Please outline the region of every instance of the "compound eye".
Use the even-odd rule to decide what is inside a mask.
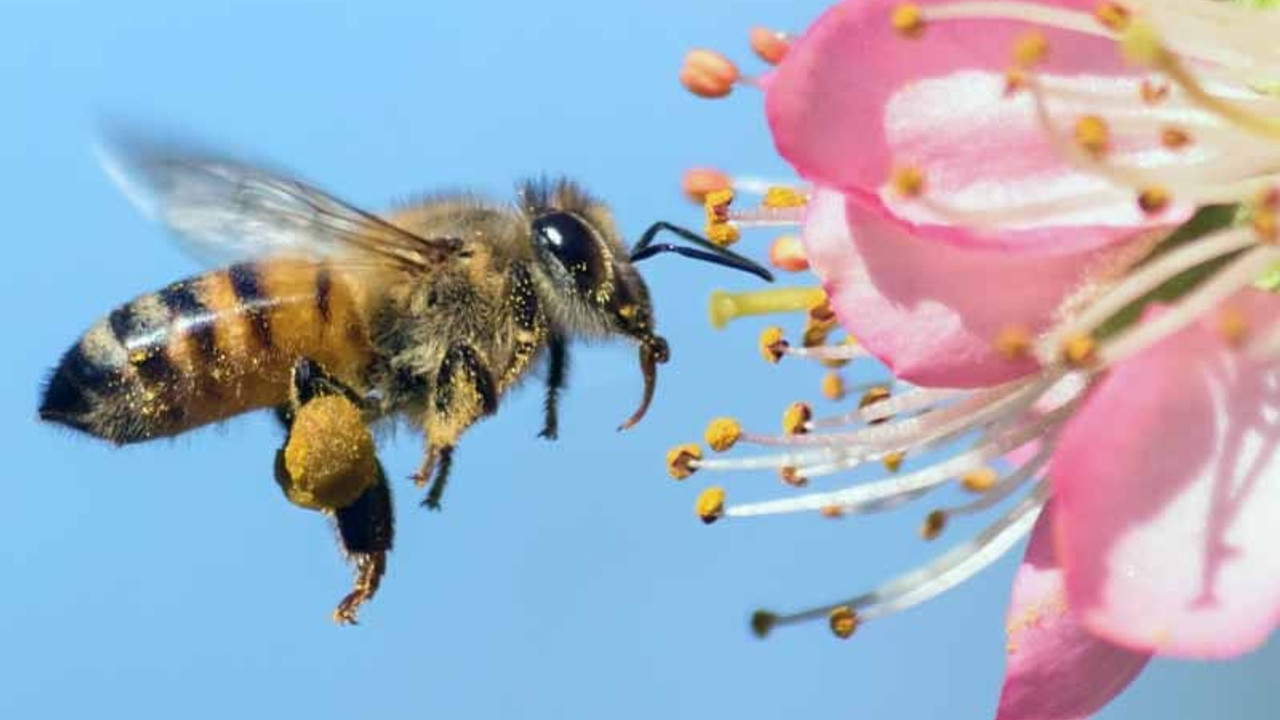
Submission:
[[[595,234],[581,219],[571,213],[553,212],[535,219],[532,224],[533,240],[540,253],[553,257],[558,268],[551,268],[556,275],[563,273],[572,282],[579,292],[586,293],[595,288],[599,281],[601,259]]]

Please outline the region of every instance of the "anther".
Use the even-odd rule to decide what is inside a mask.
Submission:
[[[1148,79],[1144,79],[1140,86],[1140,96],[1143,102],[1149,105],[1155,105],[1167,99],[1170,93],[1170,86],[1164,83],[1158,84]]]
[[[808,424],[812,419],[812,409],[806,402],[794,402],[785,409],[782,419],[782,427],[785,435],[801,435],[808,433]]]
[[[1026,87],[1028,78],[1024,70],[1016,68],[1011,68],[1005,72],[1004,79],[1005,80],[1002,92],[1005,97],[1011,97]]]
[[[825,344],[827,338],[837,324],[837,318],[827,298],[823,297],[820,301],[809,308],[802,340],[804,347],[817,347]]]
[[[775,364],[779,362],[789,347],[789,343],[785,340],[782,329],[776,326],[769,326],[764,329],[759,338],[758,346],[761,354],[768,363]]]
[[[1224,307],[1218,312],[1215,323],[1217,332],[1229,346],[1239,348],[1248,340],[1250,333],[1250,325],[1244,314],[1234,307]]]
[[[941,510],[934,510],[927,514],[920,528],[920,536],[926,541],[931,541],[935,539],[942,533],[945,528],[947,520],[947,514]]]
[[[808,269],[809,265],[803,244],[799,238],[793,235],[784,235],[777,238],[770,247],[769,254],[769,261],[773,267],[790,272],[800,272]]]
[[[1086,115],[1077,119],[1074,128],[1074,137],[1080,148],[1093,157],[1099,158],[1105,155],[1109,147],[1109,128],[1103,119],[1095,115]]]
[[[704,199],[704,207],[706,219],[705,233],[708,239],[722,247],[731,245],[741,237],[738,228],[729,222],[729,208],[734,198],[734,194],[731,188],[724,188],[707,193]]]
[[[982,467],[963,473],[960,479],[960,486],[967,491],[978,494],[986,493],[999,481],[999,474],[991,467]]]
[[[694,49],[687,54],[679,74],[680,81],[688,91],[700,97],[711,99],[727,96],[741,76],[735,64],[718,52],[702,49]]]
[[[1271,188],[1261,193],[1255,202],[1251,212],[1251,224],[1259,239],[1264,243],[1275,244],[1280,241],[1280,189]]]
[[[1001,355],[1010,360],[1017,360],[1027,357],[1030,351],[1032,343],[1032,337],[1030,331],[1023,325],[1017,323],[1004,326],[998,333],[994,341],[994,347]]]
[[[1095,17],[1103,26],[1117,33],[1122,32],[1128,27],[1131,17],[1129,10],[1118,3],[1107,1],[1099,3],[1095,10]]]
[[[685,172],[682,178],[682,190],[690,200],[701,205],[705,202],[706,196],[713,192],[731,189],[731,181],[728,175],[719,170],[712,168],[691,168]]]
[[[881,459],[882,466],[890,473],[895,473],[900,469],[905,458],[905,453],[901,451],[896,451],[884,455]]]
[[[751,29],[749,36],[749,43],[752,49],[759,58],[770,65],[777,65],[783,60],[790,47],[790,39],[787,34],[762,27],[756,27]]]
[[[1062,358],[1070,367],[1083,368],[1091,366],[1096,359],[1096,341],[1090,336],[1086,334],[1078,334],[1068,337],[1061,346]]]
[[[695,509],[698,516],[705,524],[711,524],[723,516],[726,493],[722,487],[709,487],[702,492],[696,500]]]
[[[1013,58],[1015,67],[1025,70],[1034,67],[1043,61],[1048,54],[1049,46],[1047,37],[1041,32],[1033,30],[1023,34],[1015,41],[1013,49]]]
[[[822,517],[829,519],[839,519],[845,516],[845,511],[838,505],[827,505],[820,508],[819,513]]]
[[[925,176],[919,168],[912,166],[902,166],[894,170],[891,179],[892,189],[900,196],[906,198],[913,198],[918,197],[923,193],[925,185]]]
[[[1161,144],[1166,148],[1173,150],[1181,149],[1191,143],[1191,135],[1186,131],[1181,128],[1174,126],[1169,126],[1161,129]]]
[[[709,447],[716,452],[724,452],[733,447],[742,435],[742,429],[739,423],[732,418],[723,417],[713,419],[708,425],[704,433],[704,438]]]
[[[831,371],[826,373],[821,382],[821,391],[824,397],[833,401],[838,401],[844,398],[846,390],[843,378],[838,372]]]
[[[764,639],[772,630],[776,623],[778,618],[776,614],[765,610],[757,610],[752,615],[750,623],[753,634],[758,638]]]
[[[666,465],[669,476],[677,480],[684,480],[693,474],[697,468],[696,463],[702,459],[703,455],[701,447],[691,443],[678,446],[669,450],[666,456]]]
[[[780,186],[770,186],[760,204],[767,208],[792,208],[805,206],[807,202],[805,195],[791,188]]]
[[[903,3],[894,8],[891,15],[891,25],[896,32],[905,37],[913,39],[920,37],[925,28],[925,19],[922,11],[919,6],[913,3]]]
[[[833,634],[839,639],[849,639],[855,632],[859,623],[859,619],[856,613],[851,607],[844,605],[833,609],[829,615],[829,627]]]
[[[1168,207],[1171,201],[1171,198],[1167,189],[1157,185],[1153,185],[1145,188],[1140,191],[1137,202],[1140,209],[1145,213],[1149,215],[1158,214]]]
[[[800,474],[797,468],[793,466],[785,466],[779,469],[779,478],[786,484],[793,487],[805,487],[808,483],[808,479]]]

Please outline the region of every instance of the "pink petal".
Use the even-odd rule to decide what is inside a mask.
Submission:
[[[996,350],[993,342],[1004,328],[1015,324],[1033,333],[1046,329],[1061,304],[1095,271],[1142,247],[1139,240],[1105,251],[1041,255],[1013,254],[940,245],[920,238],[883,207],[848,199],[836,192],[819,188],[812,195],[802,237],[812,270],[820,277],[843,326],[902,379],[923,385],[961,387],[979,386],[1009,380],[1034,371],[1037,365],[1030,359],[1011,360]]]
[[[878,198],[919,237],[962,247],[1025,252],[1074,252],[1113,244],[1140,229],[1179,223],[1191,215],[1190,205],[1173,205],[1155,218],[1137,208],[1133,192],[1068,164],[1037,120],[1027,91],[1004,97],[1005,73],[1011,62],[1011,45],[1031,25],[1003,20],[942,20],[927,26],[922,37],[910,41],[892,30],[889,17],[898,0],[847,0],[831,8],[794,45],[767,85],[767,113],[778,151],[806,179],[863,200]],[[1051,51],[1041,71],[1044,82],[1078,90],[1086,99],[1050,99],[1050,114],[1065,135],[1077,117],[1098,112],[1097,94],[1107,95],[1111,107],[1140,107],[1141,77],[1123,62],[1113,41],[1070,31],[1044,29]],[[937,213],[918,200],[898,198],[885,184],[894,167],[917,166],[926,174],[926,198],[954,210],[1001,213],[1003,219],[982,229],[956,230],[957,216]],[[1111,160],[1130,160],[1146,167],[1173,166],[1190,158],[1159,146],[1155,122],[1149,129],[1113,130]],[[1035,3],[1080,11],[1088,24],[1096,0],[1061,0]],[[916,2],[926,10],[939,2]],[[1143,109],[1152,118],[1161,109]]]
[[[1064,431],[1051,461],[1062,559],[1066,569],[1071,604],[1090,630],[1129,647],[1182,656],[1229,657],[1258,647],[1280,620],[1280,411],[1280,362],[1229,345],[1215,326],[1216,316],[1184,330],[1111,369]],[[1253,289],[1234,296],[1226,305],[1243,316],[1255,333],[1273,329],[1280,314],[1280,298]]]
[[[1062,573],[1052,553],[1053,515],[1051,505],[1042,514],[1032,534],[1023,563],[1015,577],[1007,623],[1007,669],[996,720],[1072,720],[1092,715],[1128,686],[1150,659],[1150,654],[1131,651],[1096,637],[1079,625],[1076,614],[1068,609]]]

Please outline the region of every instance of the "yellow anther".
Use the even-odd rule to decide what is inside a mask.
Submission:
[[[925,19],[922,11],[919,6],[913,3],[903,3],[894,8],[891,15],[891,22],[893,29],[901,35],[908,38],[918,38],[923,32],[925,28]]]
[[[801,311],[805,311],[827,296],[819,287],[784,287],[763,290],[735,293],[720,291],[713,292],[710,298],[710,319],[714,328],[723,328],[730,320],[746,316]]]
[[[782,329],[776,326],[769,326],[764,329],[759,338],[758,347],[761,354],[768,363],[775,364],[780,361],[789,347],[789,343],[785,340]]]
[[[1090,336],[1086,334],[1076,334],[1066,339],[1062,344],[1061,351],[1063,360],[1072,367],[1083,368],[1092,365],[1096,357],[1096,341]]]
[[[1131,18],[1129,10],[1116,2],[1105,1],[1099,3],[1095,10],[1095,17],[1103,26],[1115,32],[1123,32],[1129,25]]]
[[[895,473],[900,469],[905,458],[905,453],[900,451],[885,454],[880,461],[887,471],[891,473]]]
[[[723,417],[713,419],[708,425],[704,434],[704,438],[710,448],[716,452],[723,452],[733,447],[742,435],[742,429],[739,423],[732,418]]]
[[[849,639],[855,632],[859,624],[859,619],[855,611],[850,606],[841,606],[832,610],[829,615],[829,626],[833,634],[840,639]]]
[[[739,229],[737,227],[726,222],[719,223],[711,223],[705,226],[704,233],[708,240],[721,247],[727,247],[737,242],[741,236]]]
[[[919,168],[914,166],[902,166],[892,171],[891,184],[894,191],[902,197],[907,198],[919,197],[923,193],[925,186],[925,176]]]
[[[1140,67],[1159,68],[1168,62],[1168,51],[1164,46],[1157,31],[1148,23],[1132,19],[1127,25],[1120,37],[1120,45],[1123,56],[1129,62]]]
[[[772,630],[778,619],[776,614],[765,610],[758,610],[753,613],[750,623],[753,634],[758,638],[765,638]]]
[[[666,465],[669,475],[676,480],[682,480],[692,475],[697,469],[696,463],[702,459],[703,453],[700,446],[691,443],[677,446],[668,451],[666,458]]]
[[[798,473],[798,469],[792,466],[785,466],[779,469],[780,479],[786,484],[793,487],[805,487],[808,483],[808,479]]]
[[[1244,314],[1236,308],[1228,306],[1221,309],[1217,314],[1215,325],[1218,332],[1224,341],[1229,345],[1237,348],[1243,346],[1250,336],[1251,330],[1248,320]]]
[[[1161,144],[1168,149],[1180,149],[1190,144],[1192,138],[1190,134],[1185,130],[1176,126],[1167,126],[1161,130]]]
[[[988,467],[982,467],[965,472],[960,479],[960,484],[963,489],[970,492],[979,494],[987,492],[999,481],[999,475],[995,469]]]
[[[782,419],[782,427],[785,435],[799,435],[808,433],[807,423],[812,419],[812,409],[806,402],[794,402],[784,411]]]
[[[1030,331],[1023,325],[1014,323],[1003,327],[997,334],[993,343],[995,348],[1001,355],[1010,360],[1015,360],[1027,357],[1031,349],[1032,339]]]
[[[1025,33],[1015,40],[1013,51],[1013,59],[1015,67],[1023,70],[1029,69],[1042,62],[1048,54],[1049,46],[1047,37],[1041,31],[1033,30]]]
[[[722,487],[709,487],[701,492],[696,501],[695,509],[698,516],[705,524],[711,524],[723,516],[726,493]]]
[[[756,27],[751,29],[749,36],[749,43],[752,49],[759,58],[770,65],[777,65],[783,60],[790,47],[790,41],[786,34],[763,27]]]
[[[326,396],[313,399],[297,410],[283,453],[277,479],[289,500],[302,507],[334,510],[352,504],[379,476],[374,443],[358,408],[343,396]]]
[[[1261,241],[1270,244],[1280,243],[1280,220],[1278,220],[1276,211],[1258,208],[1254,210],[1251,219],[1252,226]]]
[[[823,345],[830,333],[837,326],[837,318],[829,303],[828,299],[824,296],[820,301],[808,309],[806,324],[803,335],[803,347],[817,347]]]
[[[769,249],[769,261],[773,267],[790,272],[800,272],[808,269],[809,265],[802,241],[794,235],[784,235],[775,239]]]
[[[1150,186],[1140,191],[1137,202],[1139,207],[1144,213],[1150,215],[1156,214],[1167,208],[1171,201],[1171,198],[1168,190],[1160,186]]]
[[[845,513],[844,509],[838,505],[828,505],[820,508],[819,513],[822,517],[830,519],[838,519],[844,517]]]
[[[1016,68],[1012,68],[1005,71],[1003,93],[1006,97],[1014,95],[1026,87],[1028,78],[1024,70]]]
[[[922,539],[929,541],[936,539],[942,532],[945,528],[947,520],[947,514],[941,510],[934,510],[927,515],[921,526],[920,531]]]
[[[734,198],[734,192],[730,187],[707,192],[704,201],[704,208],[706,219],[705,233],[708,239],[719,246],[729,246],[738,240],[740,236],[739,228],[729,223],[729,208]]]
[[[1109,127],[1103,119],[1095,115],[1085,115],[1076,120],[1073,131],[1075,140],[1079,147],[1091,156],[1098,158],[1106,154],[1110,144]]]
[[[774,209],[803,207],[808,202],[805,195],[792,188],[781,186],[773,186],[768,188],[761,204],[765,207]]]
[[[1143,102],[1149,105],[1154,105],[1166,100],[1170,93],[1170,88],[1168,84],[1157,84],[1148,79],[1144,79],[1140,86],[1140,96]]]
[[[821,382],[821,391],[824,397],[833,401],[838,401],[844,398],[846,390],[843,378],[839,373],[832,371],[826,373]]]

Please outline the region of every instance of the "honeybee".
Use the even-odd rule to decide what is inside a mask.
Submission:
[[[342,549],[356,567],[354,585],[332,614],[340,624],[355,624],[358,610],[378,590],[394,535],[391,492],[368,426],[383,419],[401,418],[426,436],[422,462],[412,478],[429,488],[421,504],[438,510],[459,439],[472,424],[496,411],[500,401],[545,356],[546,390],[542,438],[557,437],[559,396],[565,385],[569,342],[582,337],[623,338],[637,344],[644,391],[639,405],[620,430],[642,419],[654,395],[657,367],[669,359],[668,343],[656,333],[649,293],[634,263],[667,251],[772,278],[766,269],[687,230],[661,221],[651,226],[628,253],[606,205],[569,180],[537,180],[521,183],[514,203],[498,203],[470,194],[438,195],[380,216],[358,209],[296,179],[213,154],[135,139],[113,143],[103,166],[131,199],[198,255],[225,258],[230,264],[133,299],[97,322],[64,354],[43,389],[39,417],[121,445],[174,435],[253,410],[275,409],[287,433],[275,460],[275,478],[290,501],[333,517]],[[686,238],[695,248],[654,242],[664,230]]]

